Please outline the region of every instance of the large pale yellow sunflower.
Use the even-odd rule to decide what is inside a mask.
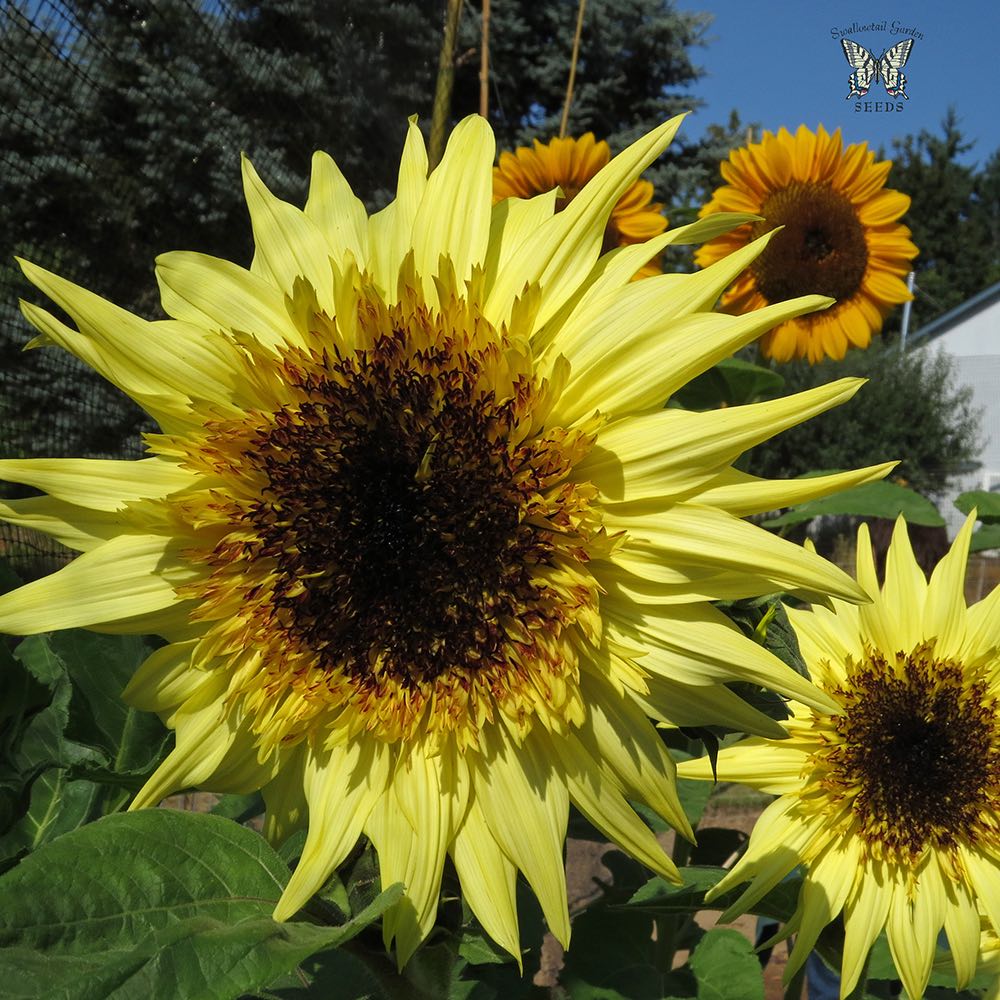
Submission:
[[[832,611],[821,607],[788,611],[813,680],[837,706],[829,712],[792,700],[787,741],[749,738],[718,754],[718,779],[741,782],[778,796],[757,821],[746,853],[713,891],[716,896],[747,880],[752,883],[722,919],[747,910],[799,863],[807,867],[797,911],[783,933],[798,934],[786,974],[791,976],[811,950],[822,927],[842,913],[845,929],[841,997],[853,990],[873,942],[885,929],[895,965],[911,998],[924,995],[939,933],[943,926],[961,986],[974,974],[980,946],[980,906],[991,928],[1000,927],[1000,588],[972,607],[965,607],[964,583],[972,517],[927,582],[913,555],[904,522],[898,521],[888,556],[885,585],[879,589],[866,527],[858,537],[857,580],[875,599],[859,608],[834,599]],[[711,779],[711,768],[705,758],[680,765],[685,776]]]
[[[731,152],[721,169],[725,183],[699,212],[702,217],[721,211],[756,213],[764,219],[727,232],[696,251],[696,262],[704,268],[777,227],[784,227],[722,297],[722,308],[738,315],[799,294],[816,293],[831,296],[837,303],[824,313],[790,319],[760,338],[762,354],[779,362],[806,357],[812,364],[826,357],[842,359],[849,347],[866,348],[892,308],[911,297],[903,280],[917,251],[908,228],[897,222],[911,204],[909,196],[884,187],[892,161],[875,162],[875,155],[863,142],[843,149],[839,129],[831,136],[820,126],[816,134],[802,125],[793,137],[786,129],[763,133],[762,141]]]
[[[558,214],[555,193],[492,204],[493,135],[482,118],[461,122],[431,176],[420,131],[410,125],[395,202],[370,218],[328,155],[316,153],[305,211],[274,198],[248,163],[243,179],[257,249],[250,268],[195,253],[166,253],[156,264],[167,321],[149,323],[36,266],[22,263],[26,275],[74,320],[75,330],[34,304],[22,305],[42,344],[57,344],[85,360],[148,410],[161,426],[144,461],[11,460],[0,462],[0,476],[49,493],[0,507],[9,521],[41,529],[83,553],[65,569],[0,598],[0,629],[20,634],[80,626],[104,632],[156,632],[168,641],[141,666],[124,695],[176,729],[176,747],[132,803],[152,807],[172,791],[195,786],[229,793],[264,789],[267,836],[276,842],[307,825],[304,852],[274,912],[280,920],[295,914],[365,834],[377,848],[383,883],[405,882],[406,896],[384,921],[402,963],[434,924],[443,864],[450,853],[469,904],[490,935],[516,956],[519,951],[514,885],[519,870],[535,890],[554,935],[567,943],[569,926],[562,854],[570,801],[621,847],[670,879],[677,872],[627,800],[643,800],[685,834],[691,832],[675,795],[673,767],[648,717],[689,725],[712,721],[775,735],[781,730],[717,683],[734,678],[764,684],[825,710],[833,702],[734,628],[708,601],[789,589],[862,600],[852,579],[815,556],[740,519],[883,475],[887,466],[790,483],[755,480],[730,466],[744,448],[850,397],[859,383],[849,379],[782,400],[700,414],[661,408],[671,392],[777,322],[826,304],[814,295],[736,318],[709,311],[718,295],[768,238],[697,275],[665,275],[630,284],[633,273],[671,241],[711,236],[735,220],[710,220],[601,256],[607,219],[624,192],[670,140],[680,120],[665,124],[615,158]]]
[[[532,147],[519,147],[513,152],[502,152],[493,173],[493,197],[496,202],[509,197],[528,198],[559,188],[561,192],[556,202],[556,211],[563,209],[612,158],[607,141],[596,141],[593,133],[587,133],[578,138],[555,138],[546,143],[534,140]],[[665,232],[668,224],[662,204],[653,202],[654,188],[649,181],[639,179],[630,184],[614,206],[605,228],[603,250],[645,242]],[[638,269],[635,278],[661,273],[658,254]]]

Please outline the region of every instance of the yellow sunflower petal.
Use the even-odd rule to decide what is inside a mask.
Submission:
[[[396,301],[398,275],[403,261],[413,246],[413,224],[427,185],[428,160],[423,138],[414,118],[409,124],[399,169],[396,199],[369,220],[370,265],[375,278],[390,304]]]
[[[655,730],[635,704],[630,699],[615,699],[598,678],[585,675],[582,679],[583,691],[589,695],[592,709],[577,735],[578,744],[599,767],[612,777],[629,798],[644,802],[683,835],[693,840],[693,833],[676,793],[674,783],[675,765]]]
[[[554,214],[557,191],[553,191],[528,199],[506,199],[493,207],[489,244],[484,265],[486,288],[491,288],[498,275],[503,273],[526,239]]]
[[[398,881],[406,886],[406,894],[386,915],[383,921],[383,935],[387,948],[395,939],[398,965],[403,966],[434,925],[446,849],[465,810],[468,781],[455,782],[453,760],[428,756],[417,749],[396,769],[391,788],[375,803],[365,828],[378,853],[383,889]]]
[[[571,364],[571,374],[555,415],[568,425],[599,410],[609,417],[660,408],[670,395],[695,376],[785,318],[822,308],[828,302],[819,296],[808,296],[739,317],[699,314],[666,321],[657,307],[656,277],[632,285],[618,297],[612,317],[600,325],[576,332],[571,340],[566,330],[552,347],[566,354]]]
[[[18,500],[0,501],[0,520],[18,527],[43,533],[69,548],[82,552],[89,551],[119,534],[126,528],[127,518],[106,512],[79,507],[46,497],[33,497]]]
[[[363,203],[354,194],[349,184],[332,158],[325,153],[318,151],[313,156],[308,199],[304,210],[306,217],[312,220],[325,238],[335,260],[339,262],[345,252],[351,254],[358,263],[365,263],[368,258],[368,217]]]
[[[756,531],[753,526],[714,509],[691,503],[677,503],[661,514],[647,514],[638,520],[617,512],[606,517],[606,524],[629,531],[629,539],[622,551],[640,558],[647,557],[646,571],[650,580],[661,577],[655,568],[655,559],[663,561],[663,574],[676,572],[684,565],[695,567],[710,563],[724,572],[741,573],[747,561],[757,573],[774,581],[774,589],[809,590],[856,602],[865,600],[865,594],[843,571],[804,549],[776,536]]]
[[[156,261],[156,275],[159,283],[163,308],[170,315],[209,330],[239,331],[272,348],[296,340],[296,334],[285,307],[283,292],[259,276],[228,261],[192,252],[175,251],[160,255]]]
[[[17,634],[34,634],[49,630],[91,626],[165,609],[181,600],[172,584],[161,575],[163,562],[179,566],[178,546],[173,539],[157,536],[121,535],[85,553],[52,575],[0,596],[0,630]],[[191,578],[190,571],[177,570],[178,582]]]
[[[660,876],[679,885],[682,881],[676,867],[660,846],[652,832],[630,807],[621,793],[574,738],[554,741],[562,757],[571,799],[584,816],[600,831],[615,842],[620,844],[634,857]]]
[[[750,705],[726,687],[676,683],[667,676],[657,674],[645,678],[646,691],[642,693],[633,691],[630,696],[649,716],[673,727],[694,727],[718,725],[740,732],[780,739],[785,736],[785,731],[778,723]],[[679,670],[683,670],[687,660],[680,658]]]
[[[196,787],[211,776],[222,765],[237,743],[238,725],[231,720],[224,720],[217,698],[225,689],[225,678],[215,675],[191,696],[176,720],[177,738],[176,745],[143,786],[129,805],[130,811],[156,805],[165,797],[176,790]]]
[[[905,989],[912,998],[922,996],[930,976],[938,935],[943,924],[945,899],[943,886],[936,862],[933,858],[919,872],[920,890],[911,900],[903,885],[894,886],[886,927],[890,952]]]
[[[266,808],[265,819],[262,833],[272,846],[279,846],[293,833],[307,824],[309,809],[304,789],[305,779],[305,767],[308,756],[300,745],[284,755],[281,767],[272,779],[262,787],[261,792]]]
[[[749,639],[719,612],[711,608],[672,607],[668,615],[638,613],[623,602],[614,601],[614,590],[609,586],[606,626],[608,634],[619,639],[622,645],[645,650],[640,665],[649,672],[662,672],[674,679],[693,684],[713,684],[727,677],[762,684],[807,703],[830,709],[837,706],[829,697],[758,644]]]
[[[538,898],[552,934],[567,948],[570,932],[562,849],[568,817],[569,796],[567,788],[553,772],[553,766],[540,743],[542,738],[533,734],[520,748],[496,743],[490,749],[488,757],[476,766],[477,799],[493,835],[505,853],[523,873]]]
[[[389,779],[389,754],[384,746],[372,741],[358,741],[311,754],[306,758],[303,789],[309,806],[309,825],[303,852],[275,910],[275,919],[283,920],[294,914],[322,885],[356,843],[376,802],[382,797]]]
[[[661,153],[673,138],[684,117],[680,116],[665,123],[615,157],[573,200],[565,210],[552,218],[525,244],[516,266],[512,266],[494,285],[485,306],[485,315],[496,324],[506,319],[514,299],[526,284],[539,283],[546,291],[538,321],[540,325],[553,315],[572,293],[599,256],[606,220],[614,205],[638,174]]]
[[[499,846],[477,800],[473,798],[453,842],[452,849],[455,866],[462,886],[465,899],[488,934],[516,958],[520,969],[521,964],[516,899],[516,868]]]
[[[78,286],[25,261],[19,261],[26,276],[69,314],[79,328],[76,332],[42,309],[24,302],[21,307],[25,317],[53,342],[74,354],[144,406],[151,402],[154,415],[161,410],[165,417],[186,420],[188,401],[193,398],[224,400],[230,397],[234,356],[230,346],[192,326],[174,322],[149,323]]]
[[[195,485],[199,480],[191,473],[168,459],[156,458],[133,461],[86,459],[38,459],[0,459],[0,479],[36,487],[65,502],[99,511],[115,512],[129,502],[145,498],[162,498]]]
[[[171,713],[199,690],[212,676],[209,671],[191,671],[192,656],[197,645],[196,639],[183,642],[168,644],[153,652],[139,667],[122,692],[122,699],[137,709],[161,713]]]
[[[888,883],[884,866],[870,863],[855,874],[853,890],[845,905],[845,939],[841,975],[842,991],[845,995],[855,987],[867,960],[872,946],[887,923],[892,896],[892,889]]]
[[[459,282],[467,281],[474,267],[485,261],[490,232],[492,165],[495,153],[495,143],[491,129],[482,117],[474,114],[464,119],[452,133],[440,165],[431,174],[415,217],[413,243],[417,271],[425,280],[425,295],[433,296],[432,276],[438,273],[439,258],[443,253],[450,258]]]
[[[793,480],[763,480],[735,470],[727,470],[711,481],[699,495],[701,502],[740,517],[773,511],[785,505],[796,505],[833,494],[869,482],[881,480],[893,470],[898,463],[890,462],[858,470]]]
[[[886,560],[885,584],[882,589],[882,604],[894,624],[900,648],[910,649],[923,638],[921,625],[927,592],[927,581],[915,558],[910,544],[905,520],[900,516],[896,523]]]
[[[936,637],[938,655],[948,656],[958,652],[965,639],[966,609],[964,590],[969,545],[976,520],[975,515],[969,515],[957,535],[948,553],[939,561],[928,582],[926,599],[923,611],[924,627],[928,637]]]
[[[286,294],[291,295],[297,278],[305,278],[315,291],[321,308],[329,315],[334,315],[333,286],[330,259],[331,250],[315,222],[301,210],[275,197],[266,187],[248,159],[243,158],[244,190],[252,225],[256,250],[252,270]]]
[[[980,927],[980,917],[973,894],[969,887],[956,883],[949,878],[944,878],[943,885],[948,898],[944,910],[944,923],[951,959],[955,967],[958,990],[964,989],[975,975],[979,951],[977,944]]]
[[[860,859],[858,845],[852,840],[831,843],[811,864],[802,886],[798,907],[802,914],[797,926],[795,942],[782,980],[787,984],[810,955],[823,928],[841,912]]]
[[[680,777],[729,782],[738,782],[768,794],[779,795],[794,791],[801,784],[801,773],[809,758],[802,750],[790,744],[757,738],[742,739],[737,747],[722,750],[718,755],[714,774],[709,757],[701,757],[679,763],[676,770]]]
[[[852,397],[863,382],[858,379],[845,379],[782,399],[698,413],[668,408],[643,417],[622,419],[601,429],[597,447],[576,468],[576,474],[598,486],[609,500],[627,502],[657,496],[662,497],[696,488],[700,483],[691,476],[691,467],[702,468],[705,483],[749,448],[802,421]]]

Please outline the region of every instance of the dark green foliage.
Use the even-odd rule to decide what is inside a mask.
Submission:
[[[391,887],[366,908],[339,925],[323,927],[304,922],[279,924],[270,915],[288,876],[288,869],[258,833],[217,817],[155,809],[105,818],[41,848],[0,880],[0,909],[4,916],[0,939],[0,967],[6,996],[28,998],[64,997],[68,1000],[95,1000],[111,996],[126,998],[170,997],[230,1000],[288,977],[305,958],[349,941],[401,897],[402,886]]]
[[[636,139],[652,126],[698,103],[680,90],[693,84],[699,75],[688,50],[701,42],[711,16],[678,11],[669,0],[590,0],[586,12],[568,133],[573,136],[590,130],[617,149]],[[536,136],[557,134],[563,107],[577,13],[576,3],[539,3],[528,0],[499,0],[491,5],[491,120],[501,145],[509,148]],[[454,107],[457,116],[478,110],[478,56],[457,67]],[[478,47],[480,19],[474,13],[463,18],[459,50]]]
[[[795,362],[781,367],[786,393],[804,390],[848,375],[870,379],[853,400],[789,430],[755,448],[745,461],[748,472],[768,478],[791,478],[818,469],[848,469],[902,459],[892,476],[919,492],[932,497],[946,491],[949,480],[978,455],[978,414],[971,404],[971,391],[956,387],[950,361],[944,355],[920,350],[903,353],[897,347],[877,339],[867,351],[850,351],[842,362],[829,361],[813,366]]]
[[[909,524],[930,527],[941,527],[946,523],[933,503],[921,494],[890,480],[880,480],[859,485],[832,495],[803,503],[781,515],[762,522],[765,528],[782,528],[800,524],[824,515],[871,517],[893,520],[902,515]]]
[[[17,857],[124,804],[132,790],[143,784],[168,751],[169,735],[155,715],[130,709],[120,698],[122,689],[150,650],[143,640],[134,636],[110,636],[71,630],[24,639],[12,653],[0,644],[0,730],[5,734],[0,742],[0,868],[8,867]]]
[[[983,491],[970,491],[959,495],[955,500],[955,504],[963,513],[968,514],[975,508],[981,525],[974,533],[971,540],[970,551],[975,552],[1000,548],[1000,497],[995,493]]]
[[[320,3],[315,0],[233,0],[218,44],[227,58],[229,79],[216,81],[217,92],[224,95],[237,118],[252,127],[254,156],[262,160],[262,176],[273,167],[287,196],[303,200],[312,150],[324,149],[333,156],[358,193],[372,207],[384,205],[395,190],[398,159],[410,114],[429,118],[444,6],[437,0],[339,0],[335,3]]]
[[[940,135],[925,130],[893,143],[893,166],[887,184],[911,196],[912,205],[902,221],[910,227],[920,252],[914,263],[918,290],[912,309],[910,333],[971,297],[1000,279],[1000,151],[994,152],[985,165],[978,168],[959,161],[958,157],[973,147],[963,136],[953,108],[942,122]],[[887,330],[898,330],[901,311],[894,312]]]

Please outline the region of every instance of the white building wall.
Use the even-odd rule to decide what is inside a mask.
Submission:
[[[931,342],[932,346],[941,347],[954,357],[977,357],[995,355],[1000,355],[1000,299],[974,313]]]
[[[953,345],[966,349],[976,345],[987,329],[983,326],[977,331],[969,331],[964,324],[933,341],[928,347],[951,355],[955,365],[955,380],[957,384],[970,387],[973,392],[972,405],[980,411],[981,450],[978,457],[982,468],[955,479],[955,487],[952,494],[941,499],[940,509],[947,522],[949,536],[953,537],[965,518],[953,504],[954,498],[962,492],[978,489],[1000,491],[1000,332],[993,332],[993,353],[961,354],[952,350]],[[1000,309],[996,309],[996,321],[1000,323]]]

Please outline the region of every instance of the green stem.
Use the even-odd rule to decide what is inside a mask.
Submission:
[[[678,931],[678,916],[671,915],[654,918],[655,937],[655,966],[663,974],[667,974],[671,971],[677,947]]]
[[[654,918],[656,933],[656,966],[664,975],[671,971],[678,941],[690,918],[680,914],[672,914]],[[689,860],[692,845],[675,833],[673,846],[671,850],[671,858],[679,869],[683,868]]]
[[[462,0],[448,0],[447,10],[439,62],[430,129],[428,152],[429,164],[432,168],[438,164],[443,154],[447,126],[450,113],[455,61],[454,56],[457,31],[462,4]]]

